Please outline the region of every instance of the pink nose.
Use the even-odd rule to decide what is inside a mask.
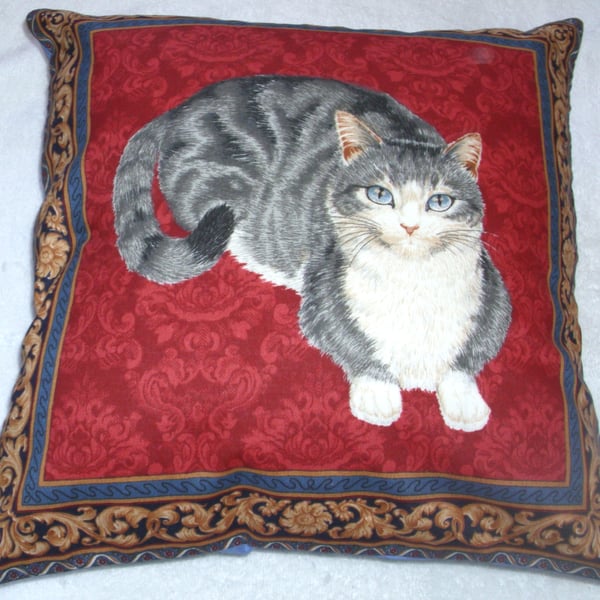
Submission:
[[[411,236],[418,228],[419,230],[419,225],[415,225],[411,226],[403,224],[401,224],[401,228],[402,227],[405,229],[409,236]]]

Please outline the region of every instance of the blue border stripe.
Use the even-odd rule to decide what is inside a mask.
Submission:
[[[294,475],[290,476],[264,474],[240,470],[227,474],[214,477],[191,477],[183,479],[136,481],[66,485],[29,488],[23,498],[27,507],[87,501],[130,500],[148,501],[171,497],[207,497],[221,494],[241,488],[255,488],[274,494],[314,494],[392,495],[404,500],[434,495],[456,496],[516,504],[557,506],[578,503],[577,494],[567,488],[512,486],[461,480],[442,476],[430,477],[413,477],[389,479],[384,477],[347,475],[327,476]]]
[[[431,495],[455,495],[509,503],[543,505],[578,505],[582,502],[583,470],[579,423],[573,395],[575,376],[570,360],[560,341],[563,318],[556,292],[560,268],[558,216],[559,204],[553,147],[550,91],[545,68],[545,46],[538,41],[507,39],[477,34],[449,32],[431,32],[411,33],[297,26],[283,26],[178,18],[107,22],[87,22],[79,26],[82,55],[76,91],[76,139],[79,149],[85,148],[87,140],[88,83],[90,78],[91,34],[95,30],[164,25],[202,25],[259,27],[389,35],[404,37],[426,36],[461,41],[476,41],[502,46],[533,50],[537,58],[538,80],[542,103],[542,123],[551,207],[551,289],[556,318],[554,335],[557,346],[562,353],[565,367],[563,385],[567,395],[568,432],[571,461],[571,481],[569,487],[541,485],[510,485],[481,480],[471,481],[444,476],[423,476],[389,477],[372,474],[367,476],[340,473],[336,475],[274,475],[241,470],[213,477],[193,477],[106,482],[39,486],[41,459],[44,453],[46,431],[58,350],[66,323],[74,277],[88,233],[84,218],[81,152],[77,153],[69,174],[68,185],[75,239],[74,252],[56,296],[56,308],[47,337],[48,341],[42,361],[38,399],[32,436],[31,462],[27,471],[22,494],[22,505],[29,507],[85,501],[134,500],[155,500],[166,497],[193,497],[214,495],[241,487],[255,487],[271,493],[318,494],[391,494],[407,498]]]

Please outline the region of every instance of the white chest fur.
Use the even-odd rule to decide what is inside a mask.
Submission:
[[[401,388],[407,389],[418,388],[433,391],[470,334],[480,302],[482,287],[478,248],[473,248],[460,253],[440,252],[430,257],[402,257],[388,250],[369,248],[354,260],[346,273],[345,290],[352,314],[359,326],[373,342],[376,358],[388,367],[397,378]]]

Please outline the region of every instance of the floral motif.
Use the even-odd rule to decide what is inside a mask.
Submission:
[[[244,463],[255,468],[263,468],[268,465],[270,469],[332,470],[341,469],[379,470],[385,461],[383,432],[373,430],[367,425],[353,418],[349,412],[347,400],[347,385],[338,372],[333,376],[319,373],[319,367],[315,365],[313,371],[309,369],[299,382],[290,387],[289,394],[272,403],[261,402],[254,410],[254,424],[251,429],[244,431],[241,439]],[[311,364],[304,361],[303,366]]]
[[[38,258],[36,268],[36,275],[41,278],[56,278],[64,267],[68,257],[69,249],[69,245],[65,240],[62,235],[54,232],[49,232],[40,236],[40,240],[38,252]]]
[[[47,466],[47,476],[55,480],[78,478],[83,471],[93,474],[101,470],[117,477],[146,466],[148,443],[136,430],[141,415],[134,413],[128,416],[122,415],[117,406],[110,404],[107,392],[98,388],[84,375],[68,396],[64,411],[56,414],[52,421]]]
[[[301,501],[291,507],[286,508],[280,520],[282,527],[290,533],[306,536],[313,536],[327,530],[332,521],[332,517],[323,504],[316,502]]]
[[[521,478],[526,479],[532,471],[536,471],[542,477],[564,470],[565,447],[561,444],[564,421],[551,400],[554,396],[547,388],[529,386],[525,393],[515,398],[515,407],[508,410],[508,414],[502,419],[493,420],[490,424],[490,438],[484,446],[482,443],[475,455],[474,465],[482,471],[493,470],[499,478],[508,478],[520,473]]]

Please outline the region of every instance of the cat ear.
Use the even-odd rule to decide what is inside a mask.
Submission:
[[[344,163],[348,164],[365,150],[365,148],[374,144],[374,143],[381,144],[383,140],[358,118],[350,113],[343,111],[336,111],[335,115],[336,127]]]
[[[480,133],[469,133],[448,145],[444,153],[454,155],[457,159],[471,174],[476,181],[478,174],[478,168],[481,160],[482,148],[482,143]]]

